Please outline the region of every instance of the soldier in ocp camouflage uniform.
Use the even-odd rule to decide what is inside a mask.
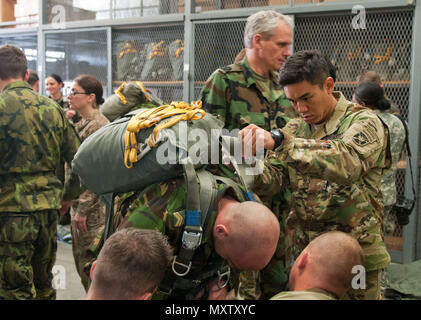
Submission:
[[[391,105],[390,101],[385,97],[383,88],[376,82],[362,82],[357,88],[354,95],[354,102],[358,103],[371,109],[378,115],[387,126],[389,134],[392,163],[390,168],[383,173],[381,184],[381,189],[384,205],[384,227],[385,235],[392,235],[395,228],[395,214],[392,210],[397,198],[396,183],[396,176],[397,164],[401,158],[405,143],[406,134],[404,126],[401,120],[394,115],[390,113]]]
[[[371,110],[347,101],[340,92],[333,92],[334,82],[329,73],[324,57],[316,51],[301,51],[290,57],[281,71],[280,83],[284,85],[286,95],[291,101],[302,119],[293,119],[283,129],[263,133],[265,137],[265,148],[274,151],[268,152],[264,175],[257,177],[254,190],[257,194],[266,193],[270,190],[276,195],[283,184],[288,184],[292,192],[291,200],[292,210],[287,222],[290,229],[295,229],[293,254],[296,258],[306,245],[317,236],[327,231],[337,230],[349,233],[357,239],[364,251],[367,290],[350,290],[347,295],[352,298],[380,299],[380,286],[379,279],[381,270],[389,265],[390,258],[383,241],[382,230],[383,203],[380,188],[381,175],[390,165],[388,138],[387,128]],[[256,127],[251,125],[240,132],[244,143],[252,143],[244,137],[251,137],[250,131],[256,132]],[[303,66],[308,67],[309,71],[304,70]]]
[[[269,262],[276,248],[279,231],[279,225],[271,211],[261,204],[253,202],[241,202],[246,200],[245,190],[238,185],[234,188],[235,182],[227,183],[227,178],[215,176],[217,194],[215,200],[211,205],[204,224],[202,244],[194,251],[191,269],[187,276],[177,277],[169,269],[170,278],[164,279],[165,285],[161,284],[160,289],[168,290],[174,285],[174,289],[168,297],[162,291],[155,295],[156,299],[162,298],[177,299],[194,299],[203,287],[208,291],[209,299],[213,299],[212,288],[207,287],[209,282],[214,279],[217,271],[227,264],[231,266],[231,288],[235,289],[235,293],[243,299],[257,299],[260,294],[256,286],[240,285],[240,279],[239,270],[260,270]],[[170,243],[173,247],[175,255],[179,254],[182,241],[182,236],[186,221],[185,213],[187,197],[184,179],[180,178],[166,182],[154,184],[141,193],[126,194],[119,202],[112,229],[120,230],[129,227],[145,229],[155,229],[167,235]],[[221,241],[218,235],[222,234],[221,225],[226,225],[232,235]],[[90,249],[98,252],[101,246],[99,242]],[[245,216],[249,219],[242,220]],[[256,236],[250,237],[250,233]],[[232,214],[237,210],[237,214]]]
[[[21,50],[13,46],[5,45],[0,48],[0,203],[0,299],[55,299],[55,291],[52,287],[52,268],[55,262],[58,212],[61,206],[63,185],[54,172],[62,160],[70,163],[80,144],[79,138],[73,127],[65,117],[64,112],[55,102],[35,92],[25,80],[28,76],[26,57]],[[80,194],[78,178],[72,174],[62,199],[69,200],[76,198]]]
[[[84,265],[91,260],[92,256],[88,248],[95,237],[98,231],[105,223],[105,206],[98,195],[86,189],[77,200],[73,201],[71,212],[71,220],[72,246],[76,269],[82,281],[82,284],[87,292],[88,286],[89,273],[84,273]],[[104,102],[102,85],[97,79],[89,75],[80,75],[75,80],[69,96],[70,105],[72,109],[80,112],[82,119],[75,125],[82,142],[99,129],[110,122],[99,110],[99,105]]]
[[[250,124],[254,124],[266,130],[283,127],[290,118],[296,118],[297,114],[285,96],[284,92],[278,82],[278,72],[285,60],[290,54],[290,46],[292,42],[292,32],[293,24],[289,17],[270,10],[257,12],[248,18],[244,33],[245,57],[239,62],[216,70],[207,81],[200,95],[204,110],[218,115],[224,122],[227,129],[240,129]],[[284,229],[285,218],[289,211],[284,198],[290,197],[287,189],[281,194],[262,200],[277,216],[281,224],[281,231],[279,247],[273,260],[268,268],[261,274],[263,291],[262,298],[267,299],[285,288],[287,281],[287,275],[284,264],[284,250],[288,242],[288,238]]]
[[[392,235],[395,228],[395,214],[392,210],[393,206],[396,202],[396,171],[398,162],[401,158],[405,143],[405,127],[400,119],[390,113],[391,104],[389,100],[385,97],[383,89],[378,83],[368,81],[360,84],[355,91],[354,97],[354,101],[373,110],[382,120],[386,125],[389,132],[390,146],[390,150],[392,158],[392,164],[389,169],[385,171],[382,177],[381,188],[383,198],[384,210],[384,230],[386,235]]]

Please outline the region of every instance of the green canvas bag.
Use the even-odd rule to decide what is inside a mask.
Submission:
[[[154,183],[181,176],[184,171],[180,159],[187,156],[193,159],[195,168],[200,168],[211,162],[212,151],[218,148],[219,138],[224,124],[214,115],[207,113],[199,120],[181,121],[170,127],[161,131],[159,141],[156,147],[147,150],[146,142],[153,130],[154,126],[139,131],[136,135],[136,140],[140,151],[144,152],[144,156],[129,169],[125,165],[124,157],[125,147],[125,132],[131,117],[146,109],[138,109],[101,128],[85,140],[80,147],[72,162],[72,170],[79,175],[82,185],[93,192],[98,194],[119,193],[142,189]],[[171,121],[172,117],[163,120],[159,123]]]

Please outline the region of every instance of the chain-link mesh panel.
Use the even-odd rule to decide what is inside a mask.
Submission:
[[[238,20],[236,21],[223,21],[211,23],[201,23],[195,24],[194,31],[194,71],[195,89],[194,96],[197,98],[203,85],[210,75],[218,68],[234,63],[235,57],[244,47],[243,40],[244,31],[246,20]]]
[[[266,6],[272,6],[289,5],[290,1],[288,0],[194,0],[193,7],[195,13],[199,13],[212,10],[234,9],[239,8],[257,7]]]
[[[0,37],[0,46],[8,44],[18,47],[23,50],[26,56],[28,64],[28,68],[36,71],[37,69],[38,56],[37,51],[38,53],[37,44],[37,34],[33,35],[18,35],[11,37]]]
[[[148,16],[152,16],[179,13],[184,13],[184,0],[96,0],[75,0],[71,1],[67,0],[47,0],[47,23],[54,23],[63,18],[67,21],[92,20],[115,19],[121,19]]]
[[[142,81],[149,90],[165,102],[178,101],[183,100],[183,78],[184,56],[184,28],[183,24],[173,24],[171,25],[164,25],[148,26],[129,29],[114,30],[112,38],[113,84],[113,89],[116,89],[124,81],[131,81],[138,80]]]
[[[94,31],[86,31],[82,32],[78,31],[63,33],[54,33],[46,34],[46,49],[45,53],[46,61],[46,68],[45,72],[46,76],[53,73],[58,74],[62,78],[65,85],[63,89],[63,94],[67,95],[72,85],[74,79],[81,74],[89,74],[95,77],[102,83],[104,90],[104,98],[109,95],[107,88],[107,34],[105,30],[98,30]]]
[[[410,78],[413,11],[387,11],[381,12],[367,11],[365,21],[357,19],[355,15],[345,14],[339,15],[295,16],[295,27],[294,50],[316,49],[326,54],[337,68],[336,89],[341,91],[350,100],[357,85],[357,78],[366,70],[376,70],[384,84],[386,94],[399,108],[402,115],[407,119],[408,115]],[[402,228],[396,223],[397,227],[393,236],[385,238],[389,249],[402,250]],[[403,194],[405,181],[405,170],[397,170],[397,194]]]

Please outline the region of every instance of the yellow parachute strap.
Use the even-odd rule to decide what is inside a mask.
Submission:
[[[127,104],[127,101],[125,97],[122,93],[122,91],[124,88],[127,82],[123,82],[118,89],[115,90],[115,93],[123,103],[123,104]],[[149,102],[150,100],[150,99],[145,87],[141,81],[131,81],[127,83],[131,83],[136,83],[144,93],[145,97]]]
[[[124,49],[121,51],[119,55],[119,59],[122,59],[124,56],[125,55],[129,53],[135,53],[138,51],[134,48],[133,47],[133,42],[131,41],[126,41],[124,45]]]
[[[362,50],[362,46],[359,46],[359,48],[357,52],[348,51],[348,60],[351,60],[358,57],[359,56],[360,56]]]
[[[177,57],[179,57],[182,51],[183,53],[184,49],[184,42],[181,40],[179,39],[174,43],[179,44],[180,44],[180,47],[176,50],[175,55]]]
[[[375,63],[376,64],[378,64],[382,62],[383,61],[387,61],[391,60],[392,56],[392,48],[390,47],[388,47],[386,54],[383,56],[379,54],[375,54],[373,58],[376,60]]]
[[[153,51],[149,54],[148,59],[149,60],[150,60],[155,56],[163,56],[167,53],[166,52],[164,44],[165,42],[163,41],[161,41],[157,43],[152,43],[152,45]]]
[[[165,105],[155,108],[145,110],[132,117],[128,124],[125,134],[125,140],[124,163],[127,168],[132,168],[134,163],[138,161],[138,144],[136,140],[136,135],[139,131],[156,125],[152,133],[147,140],[147,145],[151,148],[156,147],[159,132],[164,129],[172,126],[182,120],[186,121],[191,120],[199,120],[205,115],[205,111],[201,109],[202,103],[199,99],[199,101],[194,101],[190,104],[183,102],[173,102],[169,105]],[[156,124],[162,120],[170,117],[174,117],[167,122]]]

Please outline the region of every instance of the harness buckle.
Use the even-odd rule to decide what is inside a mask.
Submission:
[[[198,232],[194,232],[186,231],[186,229],[183,233],[182,240],[182,247],[188,250],[194,250],[201,244],[202,236],[202,228],[200,227]]]
[[[228,284],[230,279],[230,268],[227,264],[226,266],[222,268],[226,270],[217,270],[218,278],[217,286],[221,289],[225,288]],[[225,283],[224,281],[222,285],[220,284],[223,280],[225,276],[226,278]]]
[[[178,276],[182,277],[188,274],[190,270],[192,264],[191,260],[189,264],[189,265],[184,264],[180,262],[176,261],[177,256],[175,256],[172,263],[172,269],[174,273]],[[175,269],[175,265],[183,267],[186,271],[182,273],[176,271]]]

